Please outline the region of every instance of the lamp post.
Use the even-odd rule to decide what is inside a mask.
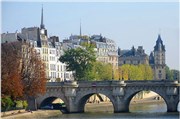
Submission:
[[[114,70],[112,68],[112,80],[114,80]]]
[[[118,66],[118,71],[119,79],[120,81],[120,70]]]
[[[124,80],[123,74],[125,73],[122,71],[122,80]]]

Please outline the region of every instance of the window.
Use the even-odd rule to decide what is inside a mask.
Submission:
[[[50,70],[56,71],[54,70],[56,70],[56,65],[54,64],[50,64]]]
[[[159,73],[161,73],[161,70],[159,70]]]
[[[61,78],[63,78],[63,73],[61,73]]]
[[[159,74],[159,79],[163,78],[162,77],[162,74]]]
[[[55,54],[55,50],[50,50],[50,54]]]
[[[59,72],[59,65],[57,65],[57,68]]]
[[[61,71],[63,71],[62,64],[61,66]]]

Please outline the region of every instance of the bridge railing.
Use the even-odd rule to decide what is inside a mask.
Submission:
[[[66,82],[68,81],[64,82],[47,82],[46,86],[49,87],[59,87],[67,85],[67,86],[70,85],[68,86],[73,86],[77,85],[79,87],[89,87],[104,86],[122,85],[123,86],[127,84],[137,84],[141,85],[142,84],[146,85],[150,84],[154,85],[152,84],[157,85],[155,84],[160,85],[169,85],[171,84],[176,85],[180,85],[178,81],[176,80],[128,80],[124,81],[120,80],[110,80],[106,81],[70,81]]]
[[[55,86],[53,87],[57,86],[60,87],[58,86],[63,86],[64,84],[64,82],[47,82],[46,85],[48,87],[50,87]]]
[[[126,80],[125,83],[135,83],[133,82],[138,83],[180,83],[176,80]]]

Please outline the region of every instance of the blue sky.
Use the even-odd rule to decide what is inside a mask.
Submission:
[[[2,2],[2,32],[15,32],[16,30],[21,31],[21,28],[25,27],[40,26],[40,22],[41,8],[43,3],[44,9],[44,24],[48,31],[48,35],[55,35],[59,36],[61,40],[70,36],[70,34],[79,34],[79,30],[80,18],[82,23],[82,34],[86,35],[101,34],[106,37],[112,39],[116,42],[117,46],[123,49],[130,49],[134,45],[135,47],[142,46],[144,47],[146,53],[149,54],[153,49],[157,39],[158,34],[160,33],[166,48],[166,61],[167,65],[171,68],[179,69],[179,7],[179,3],[161,2],[111,2],[90,2],[92,3],[84,2],[20,2]]]

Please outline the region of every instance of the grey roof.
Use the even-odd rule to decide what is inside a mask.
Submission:
[[[18,33],[17,36],[19,38],[25,40],[26,38],[26,36],[24,34],[20,33]]]
[[[134,47],[134,45],[131,50],[120,50],[118,51],[120,56],[120,57],[124,57],[137,56],[146,56],[148,55],[143,52],[145,51],[142,52],[138,50],[137,51]],[[142,50],[143,50],[143,49],[142,48]]]
[[[10,42],[18,41],[17,40],[17,33],[4,33],[2,34],[1,35],[1,43]]]

